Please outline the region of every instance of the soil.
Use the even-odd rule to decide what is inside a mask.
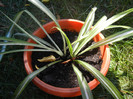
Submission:
[[[39,78],[46,83],[57,87],[70,88],[76,87],[80,85],[78,85],[77,77],[73,70],[72,65],[71,66],[72,61],[66,64],[58,63],[46,69],[38,75]],[[100,70],[101,68],[102,61],[100,52],[99,48],[97,48],[87,52],[81,56],[80,55],[77,59],[83,60],[83,61],[87,62],[93,66],[97,69]],[[39,68],[47,64],[48,64],[48,62],[42,63],[37,61],[37,59],[42,59],[40,58],[46,57],[52,55],[54,55],[56,58],[56,60],[63,59],[64,61],[67,60],[67,57],[61,57],[55,53],[49,52],[33,52],[32,55],[32,65],[34,70],[36,70],[35,66],[36,64]],[[51,33],[50,35],[56,43],[62,50],[62,44],[63,46],[62,41],[60,33],[58,31],[54,31],[52,35]],[[87,81],[88,82],[89,82],[94,79],[93,75],[92,75],[86,70],[81,66],[76,64],[74,64],[78,67],[85,77]],[[72,43],[77,37],[77,32],[73,31],[70,31],[64,30],[66,34]],[[85,47],[85,48],[94,43],[94,41],[90,41]],[[47,37],[43,39],[47,40],[46,41],[50,42],[48,38]],[[69,53],[68,50],[67,52]]]

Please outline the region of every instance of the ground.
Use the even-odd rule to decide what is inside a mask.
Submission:
[[[69,18],[76,19],[84,21],[91,8],[95,6],[98,8],[96,12],[95,22],[101,17],[105,14],[108,18],[115,14],[128,9],[132,7],[133,5],[133,4],[132,0],[97,0],[61,0],[51,0],[47,3],[44,3],[56,16],[59,19],[67,19]],[[118,89],[124,97],[126,99],[132,99],[133,97],[133,61],[132,63],[133,55],[133,38],[131,37],[129,38],[121,41],[117,43],[114,43],[110,45],[111,55],[111,61],[109,71],[107,75],[107,76]],[[18,54],[13,54],[5,55],[3,59],[0,63],[0,98],[3,99],[10,99],[13,94],[13,93],[19,84],[24,78],[27,75],[24,68],[23,59],[23,53],[16,53]],[[3,3],[4,7],[0,7],[0,10],[4,12],[6,14],[13,19],[16,13],[24,9],[27,9],[33,13],[39,20],[42,24],[44,24],[50,21],[51,21],[48,17],[37,8],[31,4],[26,1],[28,0],[1,0],[1,3]],[[32,83],[30,83],[28,87],[25,89],[20,98],[21,99],[53,99],[64,99],[62,98],[57,97],[50,95],[49,95],[43,92]],[[25,14],[24,13],[21,19],[20,18],[19,24],[23,27],[30,33],[31,33],[38,28],[38,27],[31,18],[27,17],[29,16]],[[95,99],[112,99],[111,95],[100,85],[99,85],[93,92]],[[3,16],[0,13],[0,36],[4,36],[8,30],[11,24],[8,19],[7,19]],[[133,14],[130,14],[115,24],[124,24],[130,26],[132,26],[133,17],[132,16]],[[103,35],[107,36],[120,30],[122,29],[110,29],[112,30],[103,31]],[[15,29],[14,33],[21,33],[21,31],[17,29]],[[80,95],[79,97],[71,98],[74,99],[79,99],[83,98]],[[15,46],[10,46],[12,47],[8,47],[8,49],[14,49],[14,47]],[[16,48],[24,48],[22,47],[15,47]]]

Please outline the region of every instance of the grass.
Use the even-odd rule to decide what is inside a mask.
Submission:
[[[116,78],[118,78],[118,79],[120,90],[124,95],[125,98],[128,97],[127,99],[130,99],[132,97],[133,99],[133,61],[132,63],[133,55],[133,39],[129,39],[131,40],[121,41],[120,43],[114,44],[111,48],[112,55],[111,55],[112,57],[110,69],[110,71],[114,71],[112,72],[114,73]],[[117,54],[117,58],[116,56]]]
[[[61,0],[50,0],[50,2],[44,4],[59,18],[57,19],[71,18],[78,19],[84,21],[84,20],[92,7],[96,6],[99,8],[96,12],[96,18],[95,22],[103,15],[108,15],[106,16],[110,17],[115,14],[128,9],[132,7],[133,3],[132,0],[112,0],[106,1],[102,0],[96,1],[98,0],[62,0],[62,2],[59,1]],[[133,55],[133,39],[131,36],[131,38],[121,41],[117,43],[113,43],[110,47],[111,53],[111,61],[109,71],[107,75],[107,76],[117,87],[121,92],[125,99],[132,99],[133,97],[133,61],[132,63]],[[0,76],[1,74],[0,81],[0,98],[3,99],[10,99],[10,98],[15,90],[19,84],[24,78],[27,75],[24,68],[23,59],[23,53],[16,53],[18,54],[13,54],[5,55],[3,59],[0,63]],[[5,13],[12,18],[13,18],[16,13],[21,10],[26,9],[30,10],[40,21],[43,25],[44,24],[52,20],[49,19],[49,18],[35,7],[33,6],[29,6],[25,7],[26,0],[4,0],[0,1],[5,5],[5,7],[1,7],[0,10],[1,10]],[[22,94],[20,98],[21,99],[45,99],[43,98],[50,99],[65,99],[59,97],[53,96],[43,92],[32,83],[30,83],[28,87],[26,89]],[[27,31],[31,33],[35,30],[36,30],[38,26],[34,23],[34,21],[25,14],[24,14],[19,22],[19,24],[23,27],[25,27]],[[112,97],[100,84],[93,92],[95,99],[112,99]],[[8,30],[10,22],[3,16],[2,17],[0,13],[0,29],[1,31],[0,36],[4,36]],[[132,23],[131,23],[133,19],[132,14],[130,14],[115,24],[125,24],[132,27]],[[110,29],[112,30],[102,31],[105,36],[112,34],[119,30],[113,29],[114,30]],[[71,98],[74,99],[79,99],[83,98],[80,95],[79,97]],[[22,32],[17,29],[15,29],[15,32]],[[8,49],[14,49],[13,45],[12,47],[8,47]],[[16,47],[14,48],[18,48],[20,47]],[[25,22],[26,26],[24,24]]]

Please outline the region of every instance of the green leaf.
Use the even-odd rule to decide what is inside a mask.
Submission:
[[[65,32],[60,29],[61,28],[55,27],[56,28],[65,36],[67,44],[68,44],[68,46],[71,57],[73,57],[73,49],[70,41],[66,34],[64,33]]]
[[[53,14],[43,3],[38,0],[27,0],[30,2],[40,9],[50,17],[55,23],[59,28],[60,26],[58,22],[57,22],[56,18]]]
[[[81,38],[82,38],[82,36],[90,31],[90,29],[92,26],[94,20],[95,14],[95,12],[97,8],[95,7],[93,8],[92,9],[88,15],[83,26],[82,27],[79,33],[77,40]],[[74,52],[77,48],[79,44],[79,42],[77,43],[73,46],[73,50]]]
[[[51,44],[44,40],[34,35],[32,35],[33,37],[43,44],[54,49],[55,49],[55,47],[51,45]],[[29,37],[25,34],[21,33],[16,33],[12,36],[16,37],[14,36],[21,36],[22,38],[22,36],[26,38],[27,38]]]
[[[54,50],[56,49],[52,49],[44,45],[45,46],[42,46],[38,44],[30,43],[25,41],[12,38],[0,37],[0,40],[13,41],[11,42],[1,42],[0,45],[27,45],[36,47],[43,48],[49,50]]]
[[[94,20],[95,12],[97,8],[95,7],[93,8],[92,9],[88,15],[86,19],[84,24],[81,29],[78,36],[78,39],[82,36],[87,32],[89,31],[92,26]]]
[[[28,15],[32,17],[32,18],[41,28],[50,40],[60,52],[61,53],[62,53],[62,55],[64,54],[62,52],[58,46],[55,42],[54,40],[53,42],[53,40],[49,35],[47,32],[40,23],[28,10],[24,10],[24,13],[25,11]],[[38,39],[37,38],[37,40],[38,40]],[[40,40],[40,39],[39,38],[39,40]],[[41,39],[41,41],[42,41],[42,40]]]
[[[50,50],[40,49],[17,49],[19,50],[14,50],[2,52],[0,52],[0,54],[7,54],[19,52],[30,51],[37,51],[50,52]]]
[[[38,0],[27,0],[30,2],[40,9],[45,13],[54,21],[57,26],[57,27],[61,28],[58,22],[55,17],[52,13],[43,3]],[[66,48],[66,44],[64,36],[61,34],[63,41],[64,49],[64,53],[66,49],[64,48]]]
[[[33,35],[34,37],[35,38],[42,43],[48,46],[49,47],[53,48],[54,50],[55,48],[55,47],[51,45],[51,44],[44,40],[38,37]],[[62,52],[61,51],[61,53],[62,53]]]
[[[88,44],[88,40],[89,41],[96,35],[110,25],[122,18],[126,15],[132,12],[133,12],[133,8],[129,9],[120,13],[113,16],[106,21],[106,16],[102,17],[94,26],[89,33],[86,33],[88,34],[83,36],[85,37],[83,37],[79,40],[75,41],[78,42],[80,43],[75,52],[74,51],[74,55],[75,57],[87,42]]]
[[[93,96],[88,84],[85,78],[81,72],[79,70],[73,63],[72,65],[75,73],[76,73],[78,80],[78,81],[82,95],[82,98],[85,99],[93,99]]]
[[[15,45],[13,46],[17,45],[30,46],[38,47],[41,48],[45,48],[41,46],[36,44],[30,43],[29,43],[25,42],[27,43],[23,42],[24,43],[18,42],[0,42],[0,45]]]
[[[91,38],[91,39],[101,31],[104,30],[104,24],[106,23],[107,17],[105,16],[103,16],[94,26],[90,31],[91,32],[89,32],[85,35],[84,36],[88,37],[86,38]]]
[[[105,30],[113,28],[121,28],[128,29],[132,27],[121,25],[111,25],[107,27],[106,26]]]
[[[16,36],[21,36],[27,39],[29,38],[26,34],[22,33],[14,33],[13,35],[14,39]]]
[[[117,14],[108,19],[106,23],[106,26],[108,26],[112,24],[125,16],[130,13],[133,12],[133,8],[132,8],[130,9],[129,9],[120,13]]]
[[[78,54],[80,55],[86,52],[91,49],[97,48],[97,47],[111,43],[116,42],[129,37],[132,36],[133,36],[133,28],[129,28],[131,29],[127,29],[119,32],[107,37],[104,39],[100,41],[95,43],[84,50],[80,53]]]
[[[98,81],[102,84],[104,88],[110,92],[115,99],[122,99],[122,96],[115,86],[110,82],[112,81],[110,81],[99,71],[95,68],[89,64],[85,62],[79,60],[75,60],[75,63],[76,61],[79,65],[80,64],[92,74],[96,77]]]
[[[91,30],[92,31],[90,31],[79,40],[78,40],[74,42],[79,42],[79,46],[77,48],[74,53],[74,56],[76,56],[83,47],[84,46],[97,34],[100,33],[98,32],[104,29],[104,24],[106,21],[107,17],[105,16],[103,16],[94,26]]]
[[[31,81],[34,77],[44,70],[50,66],[55,64],[61,61],[61,60],[57,61],[56,61],[44,66],[37,70],[28,75],[20,84],[17,88],[13,96],[13,99],[16,99],[18,96],[19,98],[19,96],[26,87]]]
[[[25,42],[26,44],[26,41],[21,40],[13,38],[1,37],[0,36],[0,40],[3,40],[16,42]],[[27,43],[28,43],[28,42],[27,41]]]
[[[0,11],[3,15],[7,18],[15,25],[23,32],[26,34],[32,39],[39,44],[43,46],[43,44],[42,44],[38,41],[30,34],[27,32],[14,21],[7,16],[7,15]]]
[[[7,32],[6,37],[11,37],[12,34],[15,26],[13,23],[10,27],[9,31]],[[17,13],[14,18],[14,21],[17,23],[21,16],[23,12],[22,10],[21,12]],[[2,48],[1,52],[4,52],[6,49],[6,45],[3,45]],[[2,59],[3,55],[0,55],[0,62]]]
[[[14,18],[14,22],[18,23],[16,22],[18,22],[20,18],[23,13],[23,11],[21,11],[17,13]],[[16,25],[12,24],[6,36],[7,37],[11,37],[13,31],[15,26]]]

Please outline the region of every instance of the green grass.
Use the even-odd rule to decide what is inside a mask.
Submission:
[[[102,0],[96,1],[98,0],[62,0],[60,3],[60,0],[50,0],[50,2],[45,4],[56,16],[60,16],[61,19],[71,18],[78,19],[84,21],[91,8],[95,6],[99,8],[96,12],[96,18],[95,23],[101,16],[106,15],[110,17],[115,14],[128,9],[132,7],[133,3],[132,0],[108,0],[106,1]],[[107,76],[117,87],[121,92],[125,99],[132,99],[133,97],[133,61],[132,63],[133,55],[133,41],[132,36],[131,38],[121,41],[117,43],[113,43],[110,47],[111,53],[111,61],[109,71],[107,75]],[[16,53],[18,54],[13,54],[5,55],[3,59],[0,63],[0,99],[10,99],[13,93],[19,84],[24,78],[27,75],[24,68],[23,59],[23,53]],[[0,9],[1,10],[5,13],[12,18],[13,18],[16,13],[21,10],[26,9],[30,10],[37,18],[43,24],[47,23],[47,22],[51,21],[48,17],[36,8],[37,7],[31,6],[25,7],[26,0],[2,0],[1,2],[6,6]],[[43,92],[32,83],[30,83],[28,87],[25,89],[20,98],[21,99],[45,99],[43,98],[50,99],[65,99],[53,96]],[[30,18],[25,14],[24,14],[19,22],[19,23],[23,28],[24,26],[26,30],[31,33],[38,28],[38,27],[31,18]],[[95,99],[112,99],[112,97],[100,84],[93,92]],[[11,24],[5,17],[0,15],[0,24],[5,27],[0,27],[1,31],[0,36],[4,36],[8,30],[10,24]],[[124,25],[132,26],[133,17],[132,16],[133,14],[130,14],[115,24],[126,24]],[[110,30],[104,31],[103,30],[103,34],[106,36],[118,31],[119,30],[113,29]],[[83,98],[80,95],[79,97],[71,98],[74,99],[79,99]],[[20,32],[20,30],[16,29],[15,28],[15,32]],[[14,49],[13,45],[12,47],[8,47],[8,49]],[[16,47],[14,48],[18,48],[20,47]]]
[[[124,97],[128,97],[127,99],[131,99],[129,97],[132,97],[133,99],[133,60],[132,62],[133,56],[133,39],[128,40],[122,41],[116,44],[113,44],[111,48],[111,52],[112,52],[111,54],[112,58],[111,62],[110,71],[112,71],[116,78],[118,79],[120,90],[124,95]]]

